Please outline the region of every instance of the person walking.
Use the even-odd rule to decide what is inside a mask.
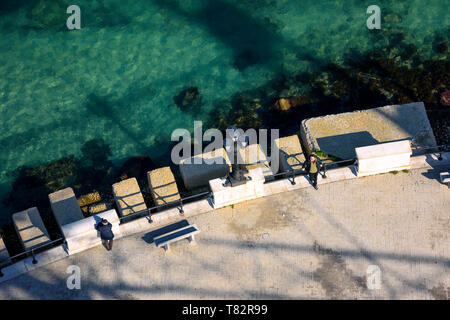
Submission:
[[[309,174],[309,178],[311,183],[316,190],[318,190],[317,183],[318,174],[321,167],[321,161],[313,154],[302,164],[302,169],[306,168],[306,172]]]
[[[107,221],[106,219],[102,219],[97,225],[95,228],[100,234],[100,236],[105,247],[109,252],[112,248],[114,235],[112,231],[112,224]]]

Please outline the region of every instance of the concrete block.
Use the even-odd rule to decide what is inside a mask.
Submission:
[[[112,187],[115,200],[118,209],[121,216],[126,216],[130,214],[145,210],[147,207],[138,184],[136,178],[130,178],[114,184]]]
[[[253,199],[264,196],[265,191],[264,186],[265,181],[262,168],[260,166],[253,169],[250,169],[248,175],[252,178],[244,184],[233,187],[229,185],[225,187],[224,184],[227,179],[218,178],[209,181],[213,196],[213,205],[214,209]]]
[[[414,141],[417,146],[436,146],[436,141],[424,107],[423,101],[400,105],[393,105],[365,110],[313,118],[303,120],[301,126],[301,136],[306,148],[305,152],[309,153],[314,150],[318,149],[328,154],[344,159],[350,159],[355,157],[354,149],[356,148],[394,141],[409,139]]]
[[[231,163],[228,155],[224,148],[220,148],[210,152],[197,155],[190,158],[184,159],[181,161],[179,166],[182,179],[186,188],[190,190],[196,188],[204,186],[208,186],[210,180],[217,178],[224,177],[231,171]]]
[[[238,154],[238,160],[240,164],[245,164],[247,169],[250,170],[257,168],[261,168],[264,176],[267,181],[273,180],[274,179],[272,170],[266,156],[258,144],[250,144],[244,148],[240,148]]]
[[[101,240],[95,226],[103,219],[107,219],[112,225],[112,230],[115,236],[115,239],[122,237],[121,231],[119,225],[120,221],[119,217],[114,209],[112,209],[70,224],[62,226],[62,230],[66,240],[67,249],[69,254],[73,254],[101,244]]]
[[[450,182],[450,172],[440,172],[440,181],[443,183],[449,184]]]
[[[51,242],[50,237],[41,218],[38,208],[34,207],[14,214],[12,216],[13,223],[22,245],[25,250],[35,249],[47,243]]]
[[[305,157],[298,137],[296,134],[291,136],[279,138],[274,140],[275,146],[279,151],[279,162],[280,166],[278,171],[282,172],[287,171],[296,170],[300,170],[302,166],[305,161]]]
[[[84,217],[81,210],[72,188],[65,188],[67,189],[60,190],[53,193],[49,194],[49,198],[52,210],[55,217],[60,227],[74,222],[83,219]]]
[[[180,195],[178,189],[174,176],[169,167],[163,167],[148,172],[147,175],[150,192],[153,199],[156,205],[162,205],[171,203],[176,201],[180,199]]]
[[[358,163],[358,176],[364,176],[394,171],[398,171],[406,169],[410,169],[410,159],[412,152],[409,140],[400,141],[387,143],[364,147],[358,148],[355,149]]]
[[[0,266],[2,263],[6,263],[10,261],[10,255],[5,245],[2,237],[0,235]]]

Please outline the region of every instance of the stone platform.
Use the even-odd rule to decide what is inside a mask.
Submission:
[[[115,200],[120,216],[124,216],[147,209],[146,205],[137,181],[136,178],[130,178],[114,184],[112,187]]]
[[[193,157],[182,160],[179,165],[180,171],[185,187],[190,190],[200,187],[208,186],[210,180],[217,178],[226,176],[231,170],[231,163],[227,153],[224,148],[220,148],[213,151],[193,156]]]
[[[72,188],[65,188],[67,189],[60,190],[53,193],[49,194],[49,198],[52,210],[55,217],[60,227],[74,222],[83,219],[84,217],[81,210]]]
[[[305,161],[305,157],[298,137],[297,135],[288,136],[276,139],[274,142],[279,151],[279,162],[280,164],[279,171],[284,172],[282,171],[300,170],[302,166]]]
[[[424,106],[423,102],[418,102],[401,105],[393,105],[365,110],[307,119],[302,121],[301,128],[301,135],[308,153],[318,149],[326,153],[342,159],[350,159],[355,157],[354,148],[367,146],[385,142],[390,142],[407,139],[414,139],[415,144],[419,146],[436,146],[436,141],[429,121]]]
[[[239,160],[241,163],[246,165],[246,167],[249,171],[256,168],[261,168],[264,176],[268,181],[273,180],[273,173],[271,169],[270,165],[265,153],[262,150],[259,144],[251,144],[239,149]]]
[[[151,171],[147,173],[149,188],[153,199],[156,205],[158,206],[174,202],[180,199],[180,196],[176,182],[173,174],[169,167],[163,167]]]
[[[50,237],[42,220],[38,210],[36,207],[35,207],[13,214],[12,217],[13,223],[22,245],[25,250],[29,250],[34,249],[47,243],[51,242]]]

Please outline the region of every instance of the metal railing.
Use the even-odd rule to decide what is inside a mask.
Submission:
[[[432,152],[439,153],[439,155],[438,160],[441,161],[443,160],[442,155],[445,152],[449,152],[450,150],[450,144],[443,144],[445,145],[431,146],[416,146],[418,145],[412,146],[413,151],[414,150],[437,150]]]
[[[57,239],[49,242],[35,248],[31,249],[10,257],[9,258],[2,261],[0,261],[0,278],[4,276],[2,269],[6,267],[15,263],[17,261],[12,261],[18,258],[23,256],[27,257],[31,255],[33,264],[37,264],[39,262],[36,258],[36,251],[39,251],[56,243],[61,241],[61,244],[64,243],[64,238],[59,238]]]
[[[211,191],[205,192],[186,197],[160,205],[149,208],[123,216],[119,218],[121,223],[126,223],[132,221],[134,217],[142,217],[151,216],[152,211],[156,211],[159,209],[176,206],[179,211],[180,215],[184,215],[183,204],[188,200],[196,198],[209,198],[211,195]]]

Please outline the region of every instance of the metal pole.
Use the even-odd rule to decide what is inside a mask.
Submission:
[[[37,264],[38,262],[35,257],[34,250],[31,250],[32,255],[33,259],[32,262],[33,264]]]
[[[323,167],[323,178],[327,178],[326,173],[326,165],[324,162]]]
[[[180,199],[180,206],[179,211],[181,215],[184,215],[183,204],[182,203],[182,199]]]
[[[291,185],[295,185],[296,184],[295,179],[295,171],[296,170],[292,169],[292,178]]]
[[[2,268],[0,268],[0,277],[3,277],[4,275],[2,271]]]

